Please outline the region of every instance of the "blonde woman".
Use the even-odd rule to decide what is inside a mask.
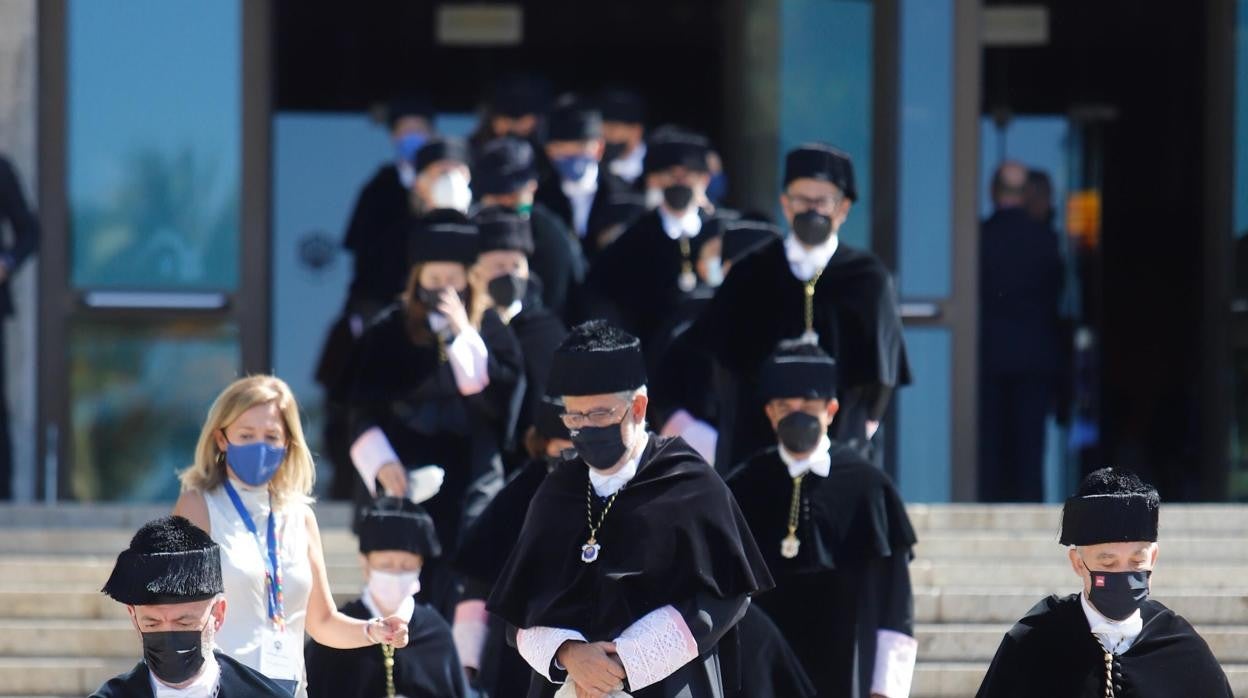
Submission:
[[[365,621],[350,618],[336,611],[328,583],[319,528],[309,498],[314,478],[313,460],[304,439],[297,404],[286,382],[271,376],[254,376],[235,381],[214,401],[199,439],[193,465],[181,474],[182,493],[173,511],[205,530],[220,547],[226,599],[230,612],[215,639],[220,650],[283,685],[295,696],[307,696],[303,652],[305,631],[321,644],[343,650],[382,643],[403,647],[408,643],[407,621],[396,616]]]

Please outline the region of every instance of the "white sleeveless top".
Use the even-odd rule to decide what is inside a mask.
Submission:
[[[209,515],[212,539],[221,547],[221,561],[227,608],[225,621],[216,635],[217,648],[250,668],[261,671],[261,644],[264,630],[272,625],[268,617],[266,574],[267,559],[237,512],[223,486],[204,493]],[[306,504],[298,502],[283,505],[277,512],[276,528],[280,544],[279,550],[286,626],[281,651],[297,669],[299,682],[297,698],[306,698],[306,674],[303,655],[306,612],[312,586],[307,518],[313,514]],[[269,496],[266,488],[255,489],[233,482],[242,502],[254,521],[262,544],[267,546],[266,534],[269,514]]]

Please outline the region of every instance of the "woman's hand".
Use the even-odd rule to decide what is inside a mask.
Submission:
[[[453,332],[457,335],[472,327],[465,307],[461,301],[457,292],[453,289],[448,288],[443,290],[439,298],[437,310],[446,317]]]
[[[393,646],[397,649],[405,647],[408,643],[409,637],[408,622],[397,616],[392,616],[374,622],[370,627],[370,637],[382,644]]]

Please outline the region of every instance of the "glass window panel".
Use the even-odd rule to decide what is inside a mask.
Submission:
[[[853,158],[858,199],[839,234],[842,240],[861,249],[871,246],[871,180],[872,31],[873,9],[871,3],[858,0],[781,0],[780,83],[780,138],[781,158],[790,149],[808,141],[826,141],[845,151]],[[783,175],[782,161],[778,172]]]
[[[239,2],[218,0],[128,0],[124,2],[70,0],[68,7],[68,193],[71,229],[71,276],[74,287],[194,290],[233,290],[238,284],[239,207],[241,167],[241,23]]]
[[[69,332],[69,371],[72,457],[71,496],[79,501],[173,501],[179,490],[176,474],[192,462],[195,444],[213,398],[237,375],[240,356],[237,328],[231,324],[197,320],[155,321],[84,320],[75,322]]]
[[[947,502],[951,500],[952,408],[952,335],[946,328],[912,328],[903,331],[913,374],[923,378],[896,393],[897,404],[898,484],[904,499],[909,502]]]

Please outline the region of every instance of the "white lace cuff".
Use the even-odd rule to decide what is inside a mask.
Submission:
[[[910,636],[891,630],[877,629],[877,644],[872,683],[872,693],[878,694],[891,698],[908,698],[911,689],[917,654],[917,640]]]
[[[384,432],[378,427],[372,427],[359,436],[352,445],[350,449],[350,455],[355,465],[371,495],[376,496],[376,476],[383,465],[390,462],[401,463]]]
[[[481,657],[488,630],[488,617],[483,600],[475,599],[461,602],[456,607],[452,631],[454,643],[462,665],[474,669],[479,669]]]
[[[489,384],[488,367],[488,350],[481,336],[475,329],[467,328],[454,339],[447,349],[447,358],[460,393],[465,396],[475,395],[483,391]]]
[[[574,630],[559,628],[536,626],[536,627],[518,630],[516,641],[518,652],[533,669],[552,683],[563,683],[554,681],[550,676],[550,668],[555,655],[564,642],[571,641],[585,642],[586,638],[580,633]]]
[[[698,657],[697,643],[680,613],[669,604],[647,614],[625,629],[615,641],[619,657],[626,671],[630,690],[635,691],[663,680],[681,667]]]

